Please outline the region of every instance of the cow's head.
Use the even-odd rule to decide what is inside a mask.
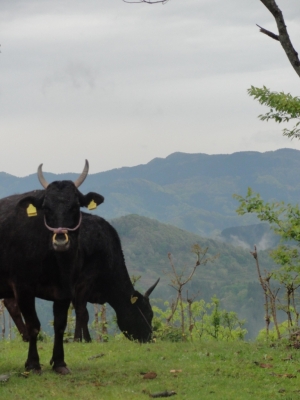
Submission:
[[[81,216],[80,207],[94,208],[104,201],[104,197],[98,194],[93,192],[83,195],[78,189],[85,179],[88,173],[89,165],[87,159],[83,171],[76,181],[55,181],[49,184],[45,179],[42,172],[42,163],[38,169],[38,179],[45,190],[42,195],[32,195],[22,199],[19,203],[20,206],[25,208],[32,207],[37,210],[42,210],[44,213],[44,222],[45,228],[52,232],[52,243],[54,251],[65,251],[69,249],[71,243],[70,236],[77,236],[81,221]]]
[[[159,281],[159,278],[146,292],[144,295],[135,290],[127,301],[127,312],[118,313],[117,318],[118,326],[125,336],[131,340],[137,340],[142,343],[149,342],[152,337],[152,327],[151,325],[153,316],[153,312],[150,304],[149,297],[155,288]]]

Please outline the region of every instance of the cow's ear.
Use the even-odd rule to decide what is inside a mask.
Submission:
[[[134,291],[132,295],[131,296],[130,300],[131,304],[137,304],[142,300],[143,296],[138,291]]]
[[[104,202],[104,197],[101,195],[93,192],[89,192],[88,194],[80,196],[80,205],[81,207],[85,207],[91,210],[96,208],[96,207]]]
[[[37,209],[41,209],[44,200],[44,196],[28,196],[23,198],[18,202],[18,206],[22,208],[28,208],[28,206],[32,205]]]

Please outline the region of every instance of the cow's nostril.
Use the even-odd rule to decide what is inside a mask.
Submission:
[[[69,238],[67,234],[65,233],[55,233],[52,239],[53,243],[59,246],[63,246],[67,244],[69,242]]]

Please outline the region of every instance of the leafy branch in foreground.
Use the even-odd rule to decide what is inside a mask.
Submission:
[[[287,122],[291,120],[299,120],[292,129],[283,128],[283,135],[293,139],[294,138],[300,139],[300,97],[294,97],[289,93],[279,92],[273,92],[264,86],[260,88],[252,86],[248,90],[248,94],[256,100],[258,100],[260,104],[270,107],[270,111],[265,114],[262,114],[258,116],[262,121],[266,121],[273,120],[278,123]]]
[[[243,215],[247,213],[253,213],[257,215],[258,219],[269,222],[271,227],[275,233],[279,234],[283,239],[296,241],[300,243],[300,210],[298,205],[285,204],[284,202],[265,202],[258,193],[253,192],[251,188],[249,188],[245,197],[235,194],[233,196],[240,204],[236,211],[239,215]]]

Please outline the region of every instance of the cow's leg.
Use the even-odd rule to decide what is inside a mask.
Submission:
[[[90,342],[92,341],[88,328],[89,314],[86,306],[85,304],[84,311],[84,318],[82,323],[82,327],[83,337],[86,342]]]
[[[68,311],[70,304],[70,300],[57,300],[53,302],[54,324],[54,345],[52,358],[50,362],[51,366],[53,363],[53,370],[61,374],[66,374],[71,373],[67,366],[64,360],[64,356],[63,339],[64,333],[67,323],[67,319]]]
[[[24,322],[19,307],[15,298],[7,298],[9,299],[4,299],[4,304],[6,308],[14,322],[18,330],[21,335],[24,342],[28,342],[29,340],[29,336]]]
[[[42,370],[39,361],[39,357],[37,349],[37,337],[40,330],[40,322],[37,316],[35,308],[35,297],[26,293],[18,293],[18,303],[20,310],[23,315],[25,321],[26,329],[28,333],[29,339],[29,345],[28,356],[27,360],[25,364],[26,370],[32,370],[38,373]]]
[[[92,342],[91,337],[88,328],[89,315],[86,306],[86,302],[84,302],[80,304],[81,305],[75,304],[76,323],[75,328],[74,341],[82,341],[83,338],[86,342]]]
[[[82,342],[82,331],[81,324],[80,313],[79,309],[76,309],[75,307],[75,317],[76,315],[75,322],[75,328],[74,337],[74,341],[78,342]]]

